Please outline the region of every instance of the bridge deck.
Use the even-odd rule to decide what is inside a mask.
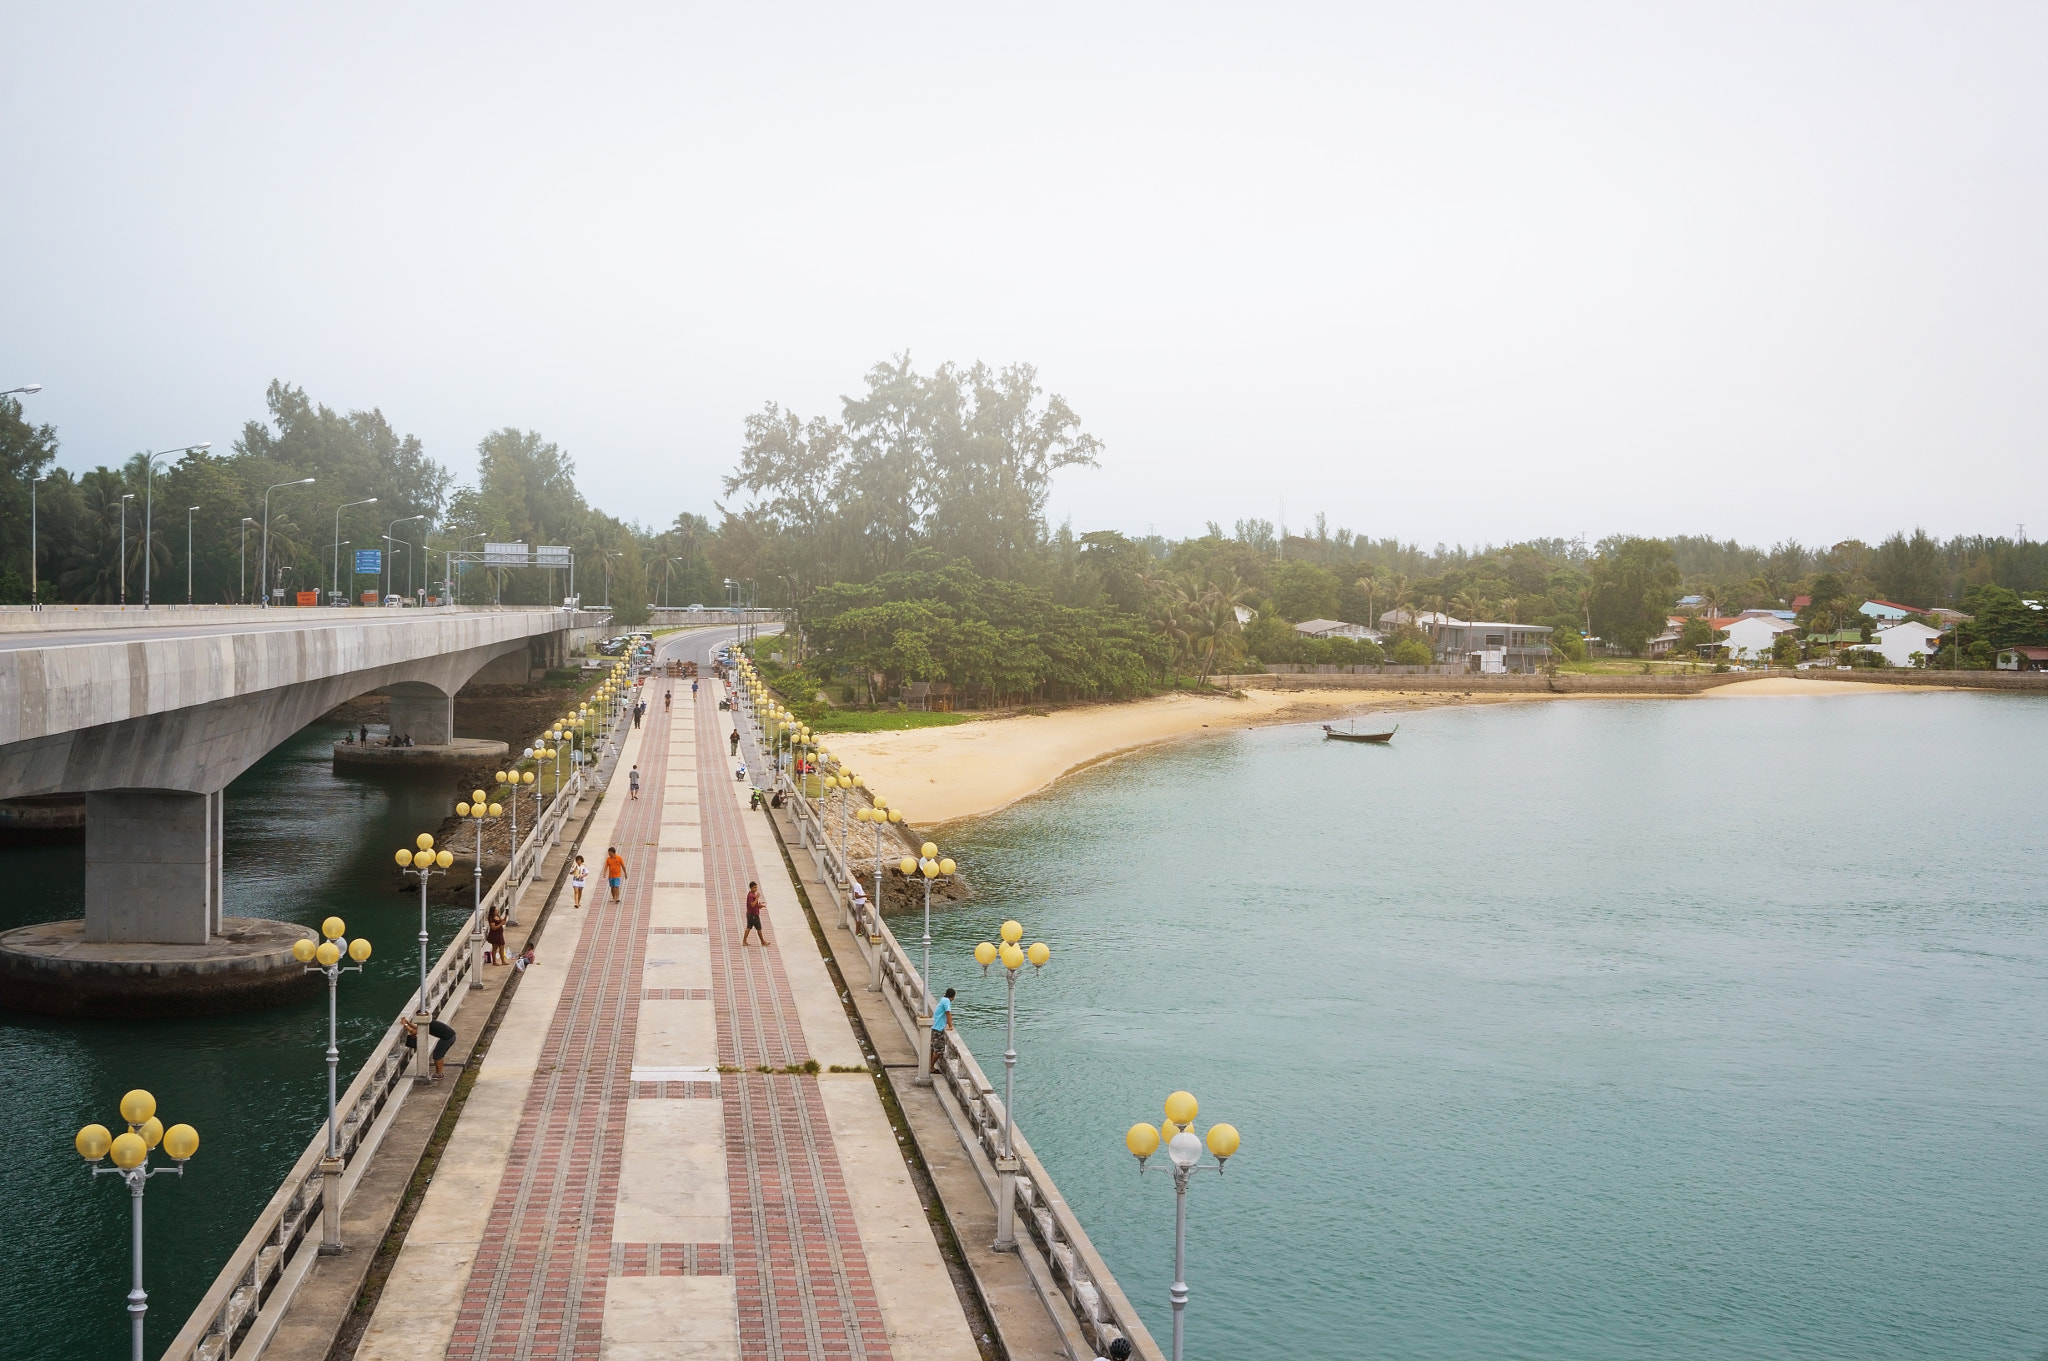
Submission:
[[[871,1077],[861,1073],[758,1073],[758,1066],[860,1066],[865,1060],[788,879],[772,829],[743,810],[747,785],[733,780],[725,758],[731,722],[716,710],[713,682],[691,703],[687,682],[652,682],[647,727],[633,734],[586,848],[593,870],[583,910],[556,903],[537,970],[523,980],[356,1355],[364,1361],[428,1358],[897,1358],[968,1361],[980,1354]],[[740,944],[747,881],[764,885],[768,945]],[[598,873],[605,846],[618,845],[629,866],[620,904],[613,905]],[[625,772],[637,763],[644,781],[640,800],[628,798]],[[658,695],[671,684],[677,699],[666,717]]]

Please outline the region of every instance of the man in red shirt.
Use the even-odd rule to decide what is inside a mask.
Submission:
[[[609,884],[612,903],[620,902],[621,887],[626,874],[625,863],[615,847],[608,847],[608,853],[604,866],[604,872]]]
[[[767,945],[761,914],[765,904],[757,881],[750,881],[746,902],[746,928],[743,932],[742,946],[748,945],[747,937],[749,933],[758,934],[762,945]]]

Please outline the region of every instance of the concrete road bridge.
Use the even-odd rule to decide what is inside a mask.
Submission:
[[[274,747],[341,702],[376,689],[391,696],[391,730],[428,746],[450,743],[454,694],[470,681],[525,683],[532,667],[561,664],[583,643],[611,631],[604,615],[550,608],[262,609],[253,607],[61,608],[0,610],[0,799],[83,794],[86,838],[84,943],[207,946],[221,937],[222,794],[228,784]]]

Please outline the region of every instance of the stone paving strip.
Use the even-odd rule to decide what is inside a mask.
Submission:
[[[555,904],[538,969],[529,971],[513,999],[356,1355],[364,1360],[586,1358],[602,1361],[834,1358],[972,1361],[980,1355],[865,1058],[789,878],[772,824],[746,809],[748,789],[722,761],[731,721],[714,707],[725,687],[707,682],[693,706],[683,692],[665,723],[656,696],[644,729],[633,731],[582,851],[595,868],[614,843],[629,863],[623,903],[594,875],[583,913]],[[748,881],[763,885],[769,946],[739,944]],[[639,764],[643,796],[627,798],[626,771]],[[716,752],[700,767],[695,755],[699,730]]]

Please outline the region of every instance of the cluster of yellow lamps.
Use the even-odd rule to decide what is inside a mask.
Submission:
[[[137,1088],[124,1095],[119,1105],[120,1116],[128,1127],[127,1132],[114,1136],[104,1124],[87,1124],[76,1133],[74,1145],[81,1158],[94,1165],[111,1155],[116,1166],[126,1172],[144,1164],[150,1151],[161,1145],[168,1156],[181,1164],[196,1154],[200,1140],[192,1125],[181,1123],[165,1128],[157,1116],[157,1102],[150,1092]]]
[[[426,869],[433,868],[447,869],[453,862],[452,853],[444,849],[437,852],[434,848],[435,840],[431,833],[421,833],[416,839],[416,849],[400,849],[396,854],[396,862],[402,868]]]
[[[303,938],[293,942],[292,953],[301,964],[317,964],[322,967],[334,967],[345,955],[360,965],[372,955],[372,946],[368,940],[360,937],[352,941],[345,939],[345,924],[342,918],[330,915],[322,924],[322,940],[318,942]]]
[[[1142,1164],[1165,1144],[1171,1149],[1172,1140],[1183,1134],[1192,1134],[1199,1107],[1196,1098],[1187,1091],[1176,1091],[1165,1099],[1163,1112],[1164,1118],[1158,1127],[1142,1121],[1130,1127],[1125,1139],[1126,1147]],[[1218,1161],[1219,1166],[1238,1151],[1241,1142],[1239,1132],[1229,1123],[1216,1123],[1210,1127],[1204,1141],[1209,1151]]]
[[[983,941],[974,950],[974,958],[984,969],[999,961],[1008,970],[1014,973],[1028,961],[1034,968],[1041,968],[1049,961],[1050,949],[1044,942],[1036,942],[1027,948],[1020,945],[1024,927],[1015,920],[1004,921],[1000,931],[1001,944]],[[928,874],[953,873],[953,861],[939,861],[939,868],[924,871]],[[927,842],[924,848],[927,857],[923,864],[931,865],[930,856],[937,848]],[[915,863],[906,858],[903,865],[910,866]],[[912,872],[906,867],[904,873]]]

